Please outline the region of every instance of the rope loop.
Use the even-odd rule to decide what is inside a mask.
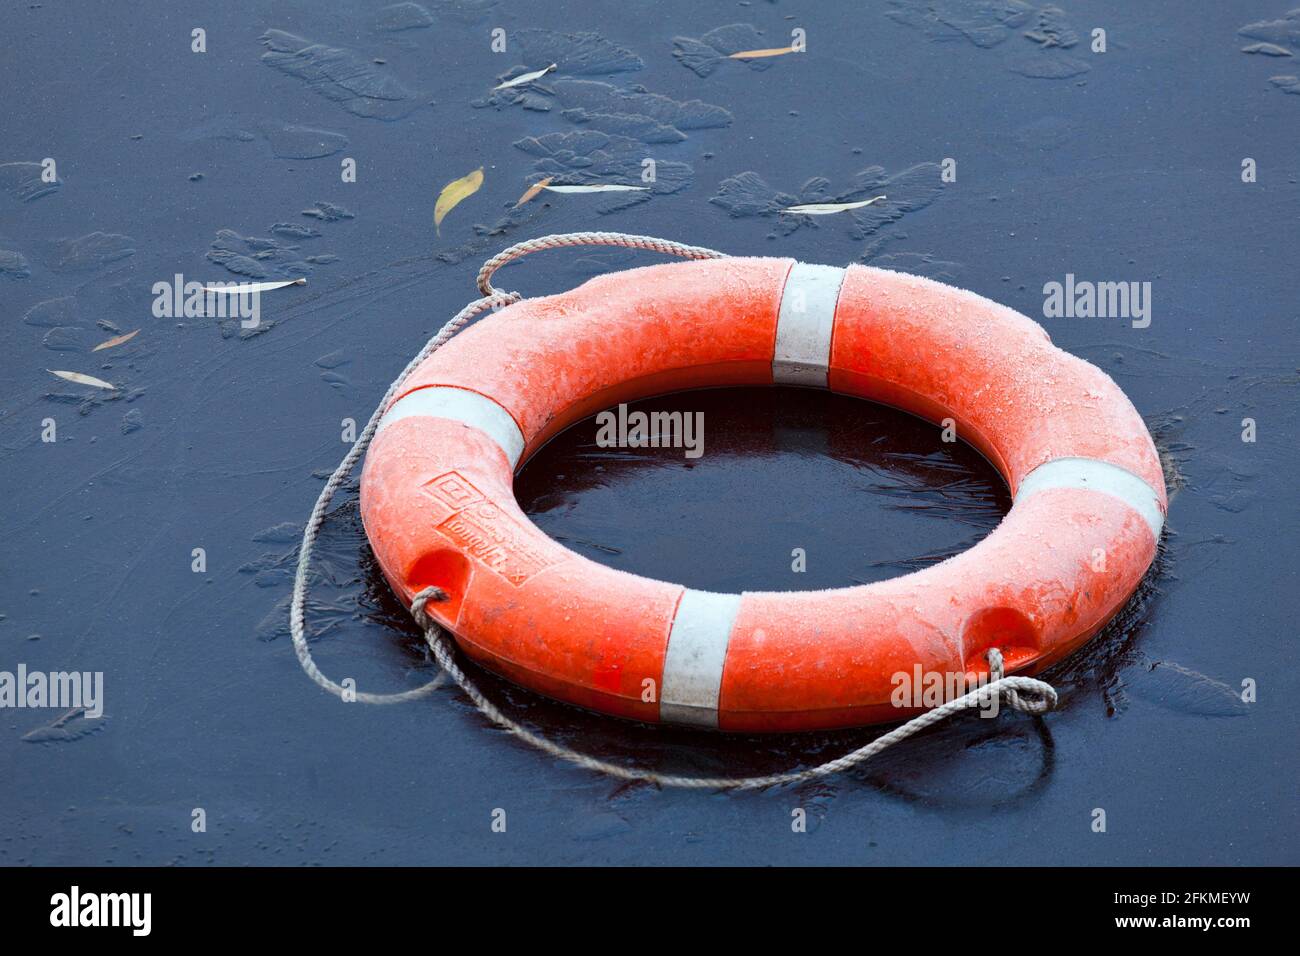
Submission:
[[[690,259],[704,259],[727,258],[726,253],[649,236],[593,231],[575,233],[550,235],[514,244],[485,262],[477,275],[477,287],[485,297],[500,292],[491,284],[491,278],[497,270],[509,263],[537,251],[586,245],[610,245],[658,252]]]
[[[1003,682],[999,690],[1002,702],[1015,710],[1033,715],[1040,715],[1054,709],[1058,705],[1059,699],[1055,688],[1044,682],[1024,678],[1008,679],[1003,676],[1003,658],[1000,650],[994,647],[989,649],[986,655],[990,665],[990,686],[995,683]],[[1011,684],[1011,680],[1030,680],[1030,683],[1022,687],[1018,684]],[[1025,696],[1021,696],[1021,691],[1025,691]]]
[[[428,616],[425,606],[429,601],[438,602],[446,602],[449,598],[448,593],[441,588],[434,586],[425,588],[413,597],[410,607],[410,612],[413,618],[424,632],[439,626]]]
[[[618,779],[678,788],[746,791],[799,783],[843,772],[952,715],[971,708],[988,707],[994,699],[1027,714],[1040,715],[1058,706],[1058,694],[1051,685],[1030,677],[1005,675],[1002,653],[996,648],[988,649],[989,683],[921,714],[846,755],[804,770],[752,777],[691,777],[631,768],[601,760],[540,736],[498,710],[456,663],[454,650],[443,628],[428,615],[427,603],[447,601],[450,595],[438,586],[428,587],[414,595],[409,609],[443,673],[422,686],[390,695],[363,693],[337,684],[321,672],[313,660],[306,635],[305,614],[311,554],[333,496],[352,471],[373,438],[382,417],[408,377],[431,354],[458,333],[476,315],[523,300],[521,293],[499,290],[490,283],[496,270],[535,251],[584,245],[607,245],[649,250],[691,259],[726,258],[725,253],[653,237],[605,232],[582,232],[546,236],[517,243],[485,262],[476,279],[483,296],[467,305],[429,340],[391,384],[357,440],[328,479],[305,526],[299,553],[290,608],[290,628],[295,653],[305,673],[319,686],[342,699],[374,704],[398,703],[428,697],[449,675],[485,717],[528,745],[574,765]]]

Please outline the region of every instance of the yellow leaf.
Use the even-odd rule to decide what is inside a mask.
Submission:
[[[530,201],[551,183],[553,177],[548,177],[532,185],[520,198],[515,205],[516,208]]]
[[[112,390],[117,390],[116,386],[103,380],[84,374],[70,371],[52,370],[47,370],[52,374],[65,380],[79,384]]]
[[[788,47],[784,48],[772,48],[738,52],[729,55],[729,58],[738,59],[760,58],[777,56],[797,52],[793,47]]]
[[[434,217],[436,230],[440,236],[440,225],[447,214],[462,201],[478,191],[484,180],[483,167],[480,168],[461,178],[455,180],[446,185],[441,192],[436,202]]]
[[[140,330],[138,329],[128,333],[114,337],[94,347],[91,351],[98,351],[110,348],[126,343],[136,336]]]

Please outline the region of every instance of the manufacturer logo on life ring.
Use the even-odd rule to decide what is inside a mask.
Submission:
[[[520,586],[536,573],[561,560],[562,556],[547,555],[533,546],[526,531],[515,519],[492,502],[467,479],[454,470],[427,481],[423,487],[426,493],[453,512],[437,525],[437,530],[466,554],[516,586]]]

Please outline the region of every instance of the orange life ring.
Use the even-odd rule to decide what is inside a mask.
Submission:
[[[1040,325],[1004,306],[928,279],[856,265],[843,269],[773,258],[728,258],[640,268],[596,278],[569,292],[518,302],[479,322],[427,358],[388,407],[370,448],[360,486],[365,529],[385,576],[403,601],[434,585],[449,597],[426,608],[473,660],[542,694],[617,716],[739,731],[790,731],[900,720],[910,714],[893,700],[900,674],[986,675],[988,648],[1001,649],[1007,673],[1035,674],[1079,648],[1127,602],[1154,558],[1167,506],[1161,463],[1141,417],[1116,384],[1098,368],[1055,347]],[[1001,471],[1015,503],[1000,525],[974,548],[933,567],[872,585],[811,592],[715,594],[613,570],[579,556],[541,533],[520,510],[512,492],[513,473],[522,461],[565,426],[618,403],[682,389],[776,383],[815,386],[894,406],[937,423],[947,419]]]

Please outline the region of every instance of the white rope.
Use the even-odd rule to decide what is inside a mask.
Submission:
[[[996,696],[1009,707],[1031,714],[1041,714],[1056,707],[1058,696],[1050,684],[1027,677],[1003,675],[1003,657],[997,648],[989,648],[990,680],[986,685],[926,712],[848,754],[804,770],[752,777],[691,777],[636,769],[604,761],[540,736],[502,713],[457,665],[443,629],[425,613],[425,605],[431,600],[447,600],[447,594],[439,588],[426,588],[414,597],[410,612],[425,631],[426,639],[438,662],[485,717],[533,747],[579,767],[623,780],[649,782],[661,786],[690,789],[749,790],[799,783],[843,772],[872,758],[884,750],[963,710],[991,705]]]
[[[323,674],[313,660],[306,635],[304,617],[311,554],[330,502],[372,440],[382,415],[406,379],[433,352],[447,342],[475,316],[486,310],[521,301],[520,293],[497,290],[489,281],[499,268],[535,251],[581,245],[613,245],[661,252],[690,259],[725,258],[725,253],[652,237],[601,232],[549,235],[517,243],[485,262],[477,278],[483,297],[469,304],[428,341],[392,383],[353,446],[328,479],[306,524],[298,558],[290,612],[291,637],[301,667],[316,684],[343,699],[375,704],[391,704],[427,697],[449,675],[485,717],[531,746],[567,762],[620,779],[641,781],[679,788],[749,790],[802,782],[842,772],[960,711],[989,705],[997,698],[1013,709],[1039,715],[1057,706],[1057,692],[1048,684],[1029,677],[1003,675],[1003,658],[998,648],[989,649],[990,683],[924,713],[846,755],[805,770],[754,777],[693,777],[658,773],[610,763],[541,737],[499,711],[457,664],[445,631],[426,614],[427,602],[447,600],[447,593],[433,586],[415,595],[410,610],[443,672],[422,686],[398,693],[376,694],[346,689]]]
[[[554,234],[514,244],[485,262],[477,277],[478,288],[486,297],[501,292],[491,285],[491,278],[498,269],[533,252],[551,249],[587,245],[609,245],[653,251],[689,259],[715,259],[728,257],[725,253],[703,247],[693,246],[649,236],[593,231],[564,234]]]

